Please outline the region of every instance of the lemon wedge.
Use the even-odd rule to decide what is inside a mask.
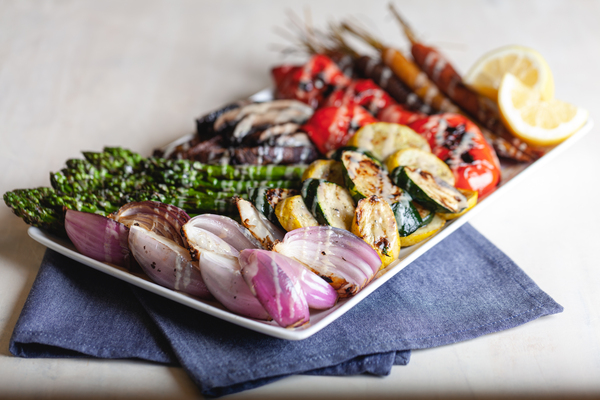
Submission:
[[[498,89],[505,73],[511,73],[528,87],[540,93],[543,100],[553,99],[554,93],[554,83],[551,71],[546,61],[537,51],[526,47],[518,46],[505,46],[487,53],[480,58],[463,78],[464,83],[477,92],[496,101],[498,96]]]
[[[498,103],[501,116],[506,126],[511,130],[513,134],[529,144],[540,146],[549,146],[557,144],[568,138],[584,125],[588,117],[588,111],[555,99],[544,101],[539,92],[532,90],[511,74],[506,74],[502,80],[499,88]]]

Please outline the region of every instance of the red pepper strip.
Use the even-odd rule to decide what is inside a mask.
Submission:
[[[413,122],[409,126],[428,140],[433,153],[439,158],[447,163],[455,175],[457,188],[478,191],[480,197],[492,192],[500,181],[500,165],[495,153],[475,124],[462,115],[450,113],[445,113],[427,117]]]
[[[351,84],[351,79],[345,76],[333,61],[326,56],[320,54],[316,54],[305,64],[301,66],[280,66],[273,69],[272,74],[276,85],[275,98],[293,99],[301,101],[315,108],[319,107],[327,95],[331,90],[341,86],[343,87]]]
[[[408,125],[416,121],[427,117],[427,115],[422,113],[410,111],[398,104],[394,104],[396,105],[391,105],[381,110],[377,115],[377,117],[380,121],[394,123],[405,125]]]
[[[354,80],[349,86],[342,88],[338,88],[327,98],[323,106],[334,106],[338,107],[344,105],[352,103],[362,106],[375,115],[382,109],[388,106],[397,103],[385,91],[369,79]]]
[[[319,151],[324,155],[345,145],[354,132],[359,128],[370,123],[377,122],[376,119],[360,106],[352,104],[339,107],[324,107],[316,110],[312,117],[301,127],[302,131],[306,132]]]

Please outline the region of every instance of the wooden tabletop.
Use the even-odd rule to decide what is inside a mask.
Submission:
[[[49,185],[49,172],[61,169],[66,159],[79,157],[82,150],[99,151],[106,145],[126,147],[145,154],[194,130],[194,117],[228,102],[248,96],[270,85],[270,68],[286,60],[280,50],[290,43],[276,33],[275,27],[289,27],[288,11],[302,16],[308,10],[315,26],[325,27],[326,22],[350,17],[359,19],[386,42],[405,51],[409,48],[387,9],[387,1],[131,1],[0,1],[0,192]],[[296,376],[230,397],[247,398],[315,397],[320,398],[463,397],[488,398],[535,395],[545,397],[600,396],[600,213],[596,204],[600,196],[600,140],[597,127],[577,143],[477,214],[471,223],[518,264],[545,291],[566,309],[562,314],[545,317],[513,329],[456,344],[413,352],[409,366],[394,367],[390,376],[320,377]],[[600,1],[440,1],[394,1],[423,41],[439,47],[463,73],[485,52],[507,44],[521,44],[538,50],[547,60],[554,74],[557,98],[588,109],[592,119],[600,119]],[[44,359],[14,358],[8,351],[10,337],[46,249],[27,236],[27,225],[2,204],[0,210],[0,397],[97,397],[194,398],[202,396],[182,369],[137,361]]]

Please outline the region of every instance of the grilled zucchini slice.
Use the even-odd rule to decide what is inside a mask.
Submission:
[[[339,161],[341,161],[342,156],[345,151],[355,151],[363,154],[367,156],[376,162],[378,165],[383,166],[383,164],[380,159],[379,159],[369,151],[366,150],[355,146],[345,146],[336,150],[330,157],[332,159]]]
[[[303,181],[310,178],[317,179],[322,179],[344,186],[344,169],[342,163],[338,160],[317,160],[312,163],[309,166],[304,172],[302,178]]]
[[[422,226],[423,222],[419,212],[408,196],[402,196],[401,200],[391,205],[396,221],[399,234],[402,237],[408,236]]]
[[[385,267],[398,258],[400,252],[401,246],[400,238],[394,214],[390,205],[383,199],[376,196],[370,196],[359,201],[356,209],[354,218],[352,222],[351,232],[361,238],[375,250],[381,258],[382,264],[381,269]]]
[[[255,188],[248,189],[248,199],[253,203],[257,210],[265,216],[271,222],[281,228],[280,222],[275,214],[275,208],[278,203],[279,202],[284,199],[299,194],[297,189],[274,188],[260,187]]]
[[[432,153],[416,148],[407,148],[398,151],[389,156],[385,162],[388,171],[394,171],[397,167],[404,166],[408,166],[420,169],[429,172],[435,176],[442,179],[452,186],[455,186],[455,177],[448,165]]]
[[[369,151],[377,158],[384,160],[390,155],[399,150],[410,147],[415,147],[431,153],[431,150],[427,140],[410,128],[404,125],[381,122],[366,125],[359,129],[350,139],[348,143],[349,146],[355,146]]]
[[[420,226],[421,227],[428,225],[433,219],[436,213],[422,206],[417,203],[413,202],[413,205],[419,214],[421,218],[422,222]]]
[[[282,227],[288,232],[297,229],[312,226],[319,226],[318,222],[308,210],[303,200],[301,195],[295,195],[297,196],[287,197],[278,203],[275,208],[275,213]]]
[[[415,168],[406,166],[396,168],[392,173],[392,180],[398,185],[408,192],[415,201],[436,212],[447,213],[459,213],[467,207],[467,200],[465,196],[452,186],[428,172]]]
[[[311,213],[321,225],[329,225],[338,228],[349,230],[353,219],[355,207],[353,199],[348,190],[343,187],[332,182],[316,179],[309,179],[304,181],[301,193],[305,204]]]
[[[447,220],[451,220],[459,217],[463,215],[470,210],[477,204],[478,198],[478,191],[472,191],[464,189],[458,189],[467,199],[467,207],[462,211],[458,213],[440,213],[439,215],[443,218]]]
[[[345,151],[342,156],[342,162],[345,169],[346,186],[350,192],[354,200],[358,202],[360,199],[370,197],[374,195],[380,197],[390,204],[398,202],[403,193],[401,189],[393,184],[385,170],[369,157],[359,152],[353,151]]]
[[[441,230],[445,224],[446,220],[438,215],[433,213],[434,214],[433,218],[430,223],[418,229],[413,233],[405,237],[400,237],[401,246],[404,247],[411,246],[420,242],[432,236]]]

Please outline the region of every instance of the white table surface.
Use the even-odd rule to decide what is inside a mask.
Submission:
[[[510,257],[546,292],[566,308],[562,314],[542,318],[519,327],[458,344],[413,352],[410,365],[394,367],[390,376],[322,377],[295,376],[230,398],[322,397],[327,398],[455,397],[488,398],[515,396],[566,397],[600,396],[600,220],[597,201],[600,197],[600,143],[598,123],[600,116],[600,1],[463,1],[395,2],[425,42],[439,46],[463,73],[482,53],[508,43],[534,47],[546,58],[554,74],[557,98],[587,108],[597,124],[593,131],[562,155],[476,215],[471,223]],[[317,27],[329,20],[355,16],[365,21],[385,42],[405,49],[409,48],[387,10],[387,1],[339,1],[63,1],[57,2],[1,1],[0,11],[0,191],[49,185],[48,172],[62,168],[65,160],[79,156],[82,150],[100,151],[104,145],[121,145],[144,154],[194,130],[194,117],[230,101],[246,97],[270,84],[269,68],[285,60],[272,47],[288,43],[274,32],[274,27],[287,25],[286,10],[302,15],[308,8]],[[182,369],[134,361],[28,359],[14,358],[8,351],[10,337],[38,269],[45,249],[27,236],[27,225],[0,204],[0,397],[196,398],[202,396]]]

